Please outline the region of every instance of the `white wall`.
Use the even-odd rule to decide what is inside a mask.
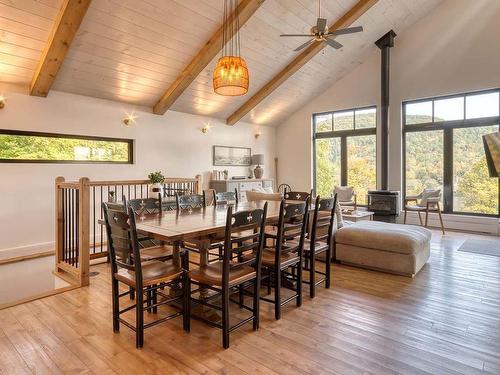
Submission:
[[[54,224],[54,179],[58,176],[63,176],[70,181],[86,175],[92,180],[107,179],[145,179],[150,171],[160,170],[169,177],[193,177],[197,174],[203,174],[204,187],[208,187],[208,173],[216,167],[212,167],[212,148],[213,144],[251,147],[253,153],[263,153],[265,157],[265,177],[274,177],[275,128],[259,127],[246,123],[239,123],[234,126],[227,126],[219,120],[177,112],[169,111],[163,116],[153,115],[146,109],[109,101],[52,91],[47,98],[31,97],[12,87],[0,88],[0,93],[7,97],[5,109],[0,110],[0,129],[11,129],[59,133],[114,137],[135,139],[135,163],[131,165],[91,164],[34,164],[0,163],[0,258],[41,250],[53,249]],[[134,110],[137,116],[136,125],[127,127],[121,122],[126,113]],[[247,174],[248,167],[228,167],[230,175]],[[213,126],[207,134],[202,134],[201,129],[207,121]],[[253,136],[258,130],[263,134],[257,139]]]
[[[402,190],[401,102],[406,100],[500,87],[500,48],[499,44],[500,28],[500,0],[446,0],[425,17],[396,37],[395,46],[391,51],[391,96],[389,140],[389,189]],[[377,104],[380,105],[380,51],[375,47],[372,55],[362,64],[279,126],[277,132],[278,173],[280,182],[287,182],[297,189],[309,189],[312,185],[311,113]],[[496,219],[477,219],[469,218],[469,222],[480,223],[473,229],[497,232]],[[446,218],[448,227],[462,228],[463,219],[450,216]]]

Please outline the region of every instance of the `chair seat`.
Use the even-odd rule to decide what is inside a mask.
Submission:
[[[315,254],[317,254],[325,251],[328,249],[328,245],[326,242],[322,241],[316,241],[315,244],[314,248]],[[311,250],[311,242],[309,239],[305,239],[304,242],[304,246],[303,250],[305,253],[309,253]]]
[[[411,211],[425,211],[427,210],[427,206],[413,205],[406,205],[405,208],[406,210]],[[429,207],[429,211],[436,211],[438,210],[437,206],[434,205],[430,205]]]
[[[356,203],[353,201],[339,201],[339,204],[342,205],[353,205]]]
[[[189,271],[189,277],[193,280],[203,284],[217,286],[222,286],[223,262],[219,261]],[[229,270],[229,285],[236,285],[252,279],[256,277],[256,271],[251,266],[242,266]]]
[[[170,246],[153,246],[155,247],[150,247],[144,248],[140,250],[142,260],[145,261],[157,259],[169,258],[172,257],[173,253],[173,248]]]
[[[275,266],[275,252],[274,248],[265,248],[262,253],[262,265],[270,268]],[[286,268],[299,262],[299,256],[295,253],[282,253],[280,258],[281,268]]]
[[[165,282],[179,278],[182,274],[183,271],[181,267],[172,263],[161,262],[161,261],[152,260],[152,261],[142,263],[142,269],[143,285],[148,286]],[[135,287],[136,281],[134,272],[126,269],[121,269],[116,273],[114,275],[116,279],[130,286]]]

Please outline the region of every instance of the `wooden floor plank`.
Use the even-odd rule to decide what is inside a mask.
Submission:
[[[434,230],[429,262],[414,279],[338,265],[332,265],[332,289],[319,288],[315,300],[308,299],[306,292],[302,307],[298,308],[291,304],[285,307],[281,321],[274,321],[272,304],[261,304],[261,329],[254,333],[249,325],[231,334],[231,348],[225,351],[221,345],[221,332],[198,321],[193,321],[191,334],[183,332],[181,319],[175,319],[145,331],[145,348],[137,351],[133,332],[122,325],[120,333],[112,333],[111,300],[109,268],[107,264],[91,266],[99,274],[91,279],[91,286],[67,292],[0,311],[0,374],[60,373],[75,374],[177,374],[255,374],[406,374],[475,375],[500,373],[500,258],[456,251],[466,238],[499,239],[492,237],[453,233],[443,236]],[[231,311],[234,317],[241,317],[245,312],[235,307]],[[134,319],[131,311],[125,318]]]

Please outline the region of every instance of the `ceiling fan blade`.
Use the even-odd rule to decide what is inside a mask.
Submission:
[[[340,29],[330,32],[326,35],[342,35],[355,33],[364,31],[362,26],[358,26],[356,27]]]
[[[316,26],[318,33],[323,33],[325,31],[326,27],[327,20],[323,18],[318,18],[317,20],[317,24]]]
[[[343,45],[336,41],[332,39],[324,38],[323,41],[330,46],[336,49],[339,49],[343,47]]]
[[[314,37],[314,35],[308,34],[280,34],[280,37]]]
[[[306,47],[314,41],[314,39],[312,39],[302,44],[298,47],[295,49],[293,50],[295,51],[299,51]]]

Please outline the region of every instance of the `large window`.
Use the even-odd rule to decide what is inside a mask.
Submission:
[[[129,164],[133,163],[133,141],[129,139],[121,139],[45,133],[41,133],[7,130],[0,130],[0,162],[58,163],[124,163]]]
[[[406,195],[416,195],[426,188],[438,188],[442,190],[444,213],[462,213],[480,215],[497,215],[499,211],[499,180],[489,177],[482,139],[482,135],[499,131],[500,115],[500,90],[485,91],[407,102],[403,103],[403,122],[405,169],[404,174]]]
[[[323,113],[313,115],[313,125],[314,135],[313,139],[314,149],[314,188],[316,193],[321,196],[330,196],[335,186],[353,186],[357,195],[358,204],[366,204],[367,191],[376,187],[376,107],[370,107],[362,108]]]

